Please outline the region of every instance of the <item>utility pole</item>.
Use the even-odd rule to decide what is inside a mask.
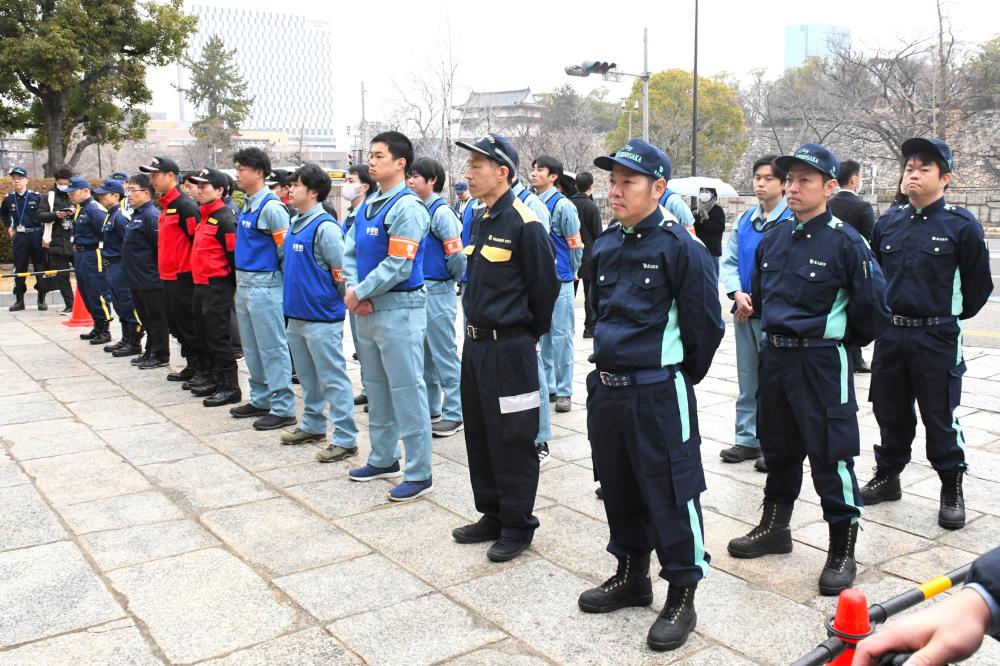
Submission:
[[[361,81],[361,111],[360,134],[360,143],[361,149],[363,152],[363,147],[366,141],[366,135],[367,127],[365,111],[365,95],[366,91],[364,81]]]
[[[699,1],[695,0],[694,29],[694,53],[693,76],[693,104],[692,127],[692,149],[691,176],[697,176],[697,156],[698,142],[697,138],[698,130],[698,9]]]
[[[649,138],[649,84],[650,74],[648,64],[648,28],[644,28],[643,34],[644,54],[644,58],[642,78],[643,105],[642,124],[642,136],[643,140],[648,142]]]

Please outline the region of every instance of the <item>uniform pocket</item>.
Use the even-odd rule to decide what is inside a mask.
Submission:
[[[510,260],[512,256],[512,250],[488,245],[483,245],[480,252],[484,259],[490,262],[505,262]]]
[[[498,350],[496,369],[498,403],[500,423],[500,434],[502,442],[509,445],[516,444],[533,443],[538,433],[540,409],[542,407],[539,386],[537,360],[532,340],[525,339],[523,343],[519,340]]]
[[[858,410],[856,403],[846,403],[826,408],[826,426],[827,436],[826,461],[832,463],[859,455],[860,451],[860,438],[856,414]]]

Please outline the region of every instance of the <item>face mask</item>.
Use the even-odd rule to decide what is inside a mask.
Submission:
[[[357,194],[358,184],[351,182],[346,182],[342,187],[342,196],[345,200],[349,202],[356,198]]]
[[[708,192],[701,192],[698,196],[699,201],[706,203],[712,200],[712,194]]]

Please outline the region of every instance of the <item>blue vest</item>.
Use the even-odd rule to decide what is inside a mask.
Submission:
[[[442,239],[437,239],[432,226],[427,237],[423,266],[425,279],[439,281],[452,279],[452,275],[448,269],[446,255]],[[439,198],[432,203],[429,208],[429,213],[432,219],[439,208],[446,205],[445,201]]]
[[[523,203],[525,203],[527,199],[530,194],[530,190],[525,187],[521,191],[521,192],[516,195],[519,200]]]
[[[574,279],[574,272],[572,268],[570,257],[570,249],[565,238],[561,236],[554,231],[554,225],[551,225],[549,233],[556,257],[556,270],[558,278],[562,282],[572,282]],[[550,219],[554,219],[554,213],[555,207],[559,201],[565,198],[561,193],[556,192],[545,202],[550,215]]]
[[[257,221],[265,205],[272,200],[280,203],[278,197],[269,191],[263,198],[259,206],[252,212],[240,211],[237,227],[237,239],[235,251],[235,262],[237,270],[253,272],[276,272],[282,269],[278,258],[277,247],[271,234],[265,233],[257,228]]]
[[[659,203],[660,206],[666,206],[666,202],[669,197],[676,193],[668,188],[665,191],[664,195],[660,198]]]
[[[335,322],[345,320],[345,306],[337,288],[331,272],[320,268],[314,258],[314,243],[316,232],[324,222],[331,222],[337,233],[342,233],[341,228],[329,214],[324,212],[319,214],[298,232],[289,231],[286,239],[284,259],[283,305],[285,317],[314,322]]]
[[[787,206],[777,219],[767,224],[762,231],[757,230],[752,221],[753,214],[757,208],[748,209],[740,218],[737,224],[738,236],[738,250],[737,254],[739,275],[741,284],[741,291],[750,295],[752,286],[752,275],[755,259],[756,249],[766,233],[774,226],[780,222],[793,216],[793,212]]]
[[[355,217],[355,239],[358,279],[359,283],[388,256],[389,237],[386,219],[389,212],[398,201],[407,196],[417,197],[409,188],[404,188],[383,205],[374,218],[368,218],[369,205],[367,201],[360,207]],[[410,275],[406,280],[395,285],[389,291],[412,291],[421,287],[424,282],[423,266],[426,237],[420,241]]]

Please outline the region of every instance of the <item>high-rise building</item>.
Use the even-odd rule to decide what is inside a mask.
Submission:
[[[244,81],[246,95],[254,99],[249,115],[241,129],[245,131],[286,132],[290,145],[302,144],[303,148],[313,147],[329,150],[336,147],[336,133],[334,129],[334,62],[332,26],[329,22],[298,15],[230,8],[191,3],[186,9],[199,18],[197,32],[190,40],[187,55],[194,60],[198,59],[207,41],[214,35],[222,39],[227,49],[236,49],[235,58]],[[182,123],[194,120],[192,111],[178,92]],[[188,74],[179,68],[178,77],[184,83]],[[302,90],[309,90],[308,101],[301,97]]]
[[[850,30],[845,27],[817,24],[803,24],[785,27],[785,69],[801,66],[808,58],[813,57],[823,58],[830,54],[833,45],[850,43]]]

